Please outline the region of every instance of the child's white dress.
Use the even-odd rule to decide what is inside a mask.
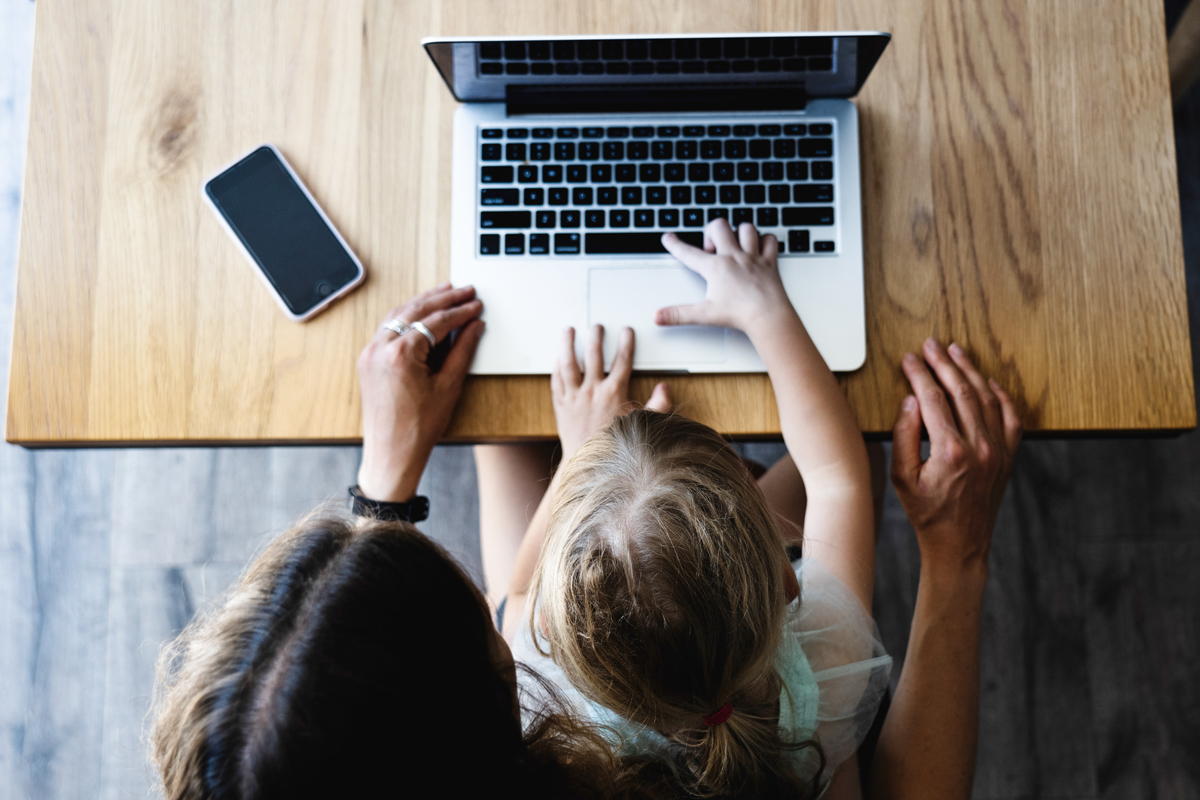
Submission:
[[[853,755],[867,734],[888,687],[892,659],[885,652],[870,614],[846,586],[817,562],[804,558],[793,563],[800,588],[800,598],[790,604],[785,614],[784,635],[775,663],[783,684],[780,697],[780,725],[789,740],[799,743],[813,738],[820,744],[826,760],[824,779],[829,780],[837,766]],[[604,729],[618,754],[656,753],[669,758],[676,746],[656,731],[634,723],[585,698],[567,680],[558,665],[535,649],[528,618],[524,617],[512,649],[514,659],[533,668],[556,687],[573,712]],[[789,755],[796,773],[804,780],[812,779],[819,763],[813,748],[804,748]],[[521,689],[540,707],[539,687],[529,677],[521,676]],[[539,632],[542,649],[550,650]]]

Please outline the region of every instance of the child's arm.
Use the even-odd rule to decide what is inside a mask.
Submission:
[[[770,234],[760,242],[754,226],[744,222],[736,235],[722,218],[707,225],[706,239],[716,251],[710,252],[687,245],[671,233],[662,239],[669,252],[708,281],[706,299],[700,304],[660,309],[656,321],[661,325],[700,324],[741,329],[748,335],[765,364],[775,392],[784,440],[803,478],[808,495],[805,523],[805,555],[821,561],[833,574],[853,590],[867,609],[871,607],[874,572],[874,524],[868,460],[861,434],[837,382],[813,344],[785,292],[777,267],[778,243]]]
[[[552,499],[558,487],[561,468],[588,438],[607,427],[614,418],[633,407],[628,397],[628,386],[633,364],[634,338],[632,329],[623,329],[610,372],[606,377],[603,368],[603,327],[593,326],[585,358],[585,368],[581,372],[575,356],[574,329],[569,328],[564,332],[561,352],[551,377],[552,396],[562,449],[561,461],[529,525],[514,562],[505,610],[502,635],[510,643],[516,635],[524,610],[525,601],[543,544],[548,523]],[[671,407],[666,385],[659,382],[645,407],[666,412]]]

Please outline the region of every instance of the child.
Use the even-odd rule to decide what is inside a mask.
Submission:
[[[744,330],[763,359],[774,386],[784,439],[799,474],[792,487],[808,497],[803,519],[804,558],[792,566],[768,501],[735,453],[713,430],[680,417],[645,410],[627,414],[581,444],[563,433],[563,466],[551,487],[545,538],[530,589],[525,627],[514,638],[514,656],[574,686],[577,709],[614,730],[621,753],[655,753],[676,766],[688,787],[698,795],[803,796],[824,788],[834,773],[857,782],[853,758],[886,690],[890,660],[882,651],[869,614],[873,584],[874,516],[867,452],[844,397],[788,300],[777,266],[777,241],[744,223],[736,235],[721,218],[706,229],[707,252],[666,234],[665,248],[709,283],[704,303],[659,310],[657,323],[714,325]],[[579,431],[601,417],[594,406],[614,405],[601,391],[582,391],[599,371],[599,338],[593,337],[582,382],[570,347],[553,382],[560,430]],[[627,381],[633,348],[628,335],[608,380]],[[541,544],[536,534],[521,545],[524,550]]]

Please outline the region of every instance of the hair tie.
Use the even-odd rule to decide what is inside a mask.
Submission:
[[[728,701],[712,714],[702,718],[703,723],[709,727],[714,727],[719,725],[728,720],[732,713],[732,704]]]

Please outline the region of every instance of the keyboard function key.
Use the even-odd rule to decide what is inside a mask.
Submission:
[[[828,226],[834,224],[834,209],[830,207],[823,207],[806,206],[802,207],[790,207],[784,208],[782,213],[783,225],[787,227],[812,226]]]
[[[815,252],[833,252],[835,249],[835,243],[832,241],[817,241],[813,243],[813,248]]]
[[[657,136],[667,138],[675,138],[680,136],[681,130],[679,126],[659,126],[656,130]]]
[[[519,229],[531,227],[531,211],[485,211],[480,213],[480,228],[500,228]]]
[[[483,139],[498,139],[503,138],[503,130],[499,129],[482,129],[481,135]]]
[[[507,130],[507,138],[512,139],[526,139],[528,136],[528,129],[524,128],[511,128]]]
[[[505,234],[505,240],[504,251],[506,255],[523,255],[525,250],[525,238],[524,234],[519,233]]]
[[[816,139],[804,139],[798,140],[798,153],[800,157],[812,158],[817,157],[828,157],[832,155],[833,149],[833,144],[831,139],[827,138],[818,138]]]
[[[733,136],[746,137],[754,136],[756,132],[756,127],[753,125],[737,125],[733,127]]]
[[[605,133],[603,127],[584,127],[582,130],[582,136],[586,139],[595,139],[604,138]]]
[[[500,236],[497,234],[482,234],[480,237],[480,255],[498,255],[500,252]]]
[[[629,127],[617,126],[613,127],[608,127],[606,132],[609,138],[628,138],[630,133]]]
[[[646,139],[653,138],[655,134],[655,129],[650,126],[637,126],[632,128],[632,136],[636,138],[641,138]]]
[[[519,193],[517,189],[485,189],[481,189],[481,205],[486,206],[494,206],[519,205]]]
[[[790,230],[788,233],[788,252],[795,253],[805,253],[810,251],[810,234],[808,230]]]
[[[554,138],[554,128],[534,128],[531,132],[532,138],[537,139],[550,139]]]
[[[580,234],[576,233],[556,233],[554,237],[554,250],[555,254],[563,255],[580,254]]]
[[[728,137],[731,133],[731,128],[727,125],[712,125],[707,127],[707,134],[711,137]]]
[[[815,136],[828,136],[832,135],[833,129],[832,124],[822,123],[818,123],[809,125],[809,134]]]
[[[789,124],[784,126],[783,131],[785,135],[792,136],[802,136],[806,134],[807,130],[807,126],[804,124]]]
[[[683,136],[696,138],[705,136],[705,128],[702,126],[683,126]]]
[[[529,234],[529,251],[530,255],[545,255],[549,253],[550,234],[544,233]]]
[[[509,183],[513,182],[514,169],[510,166],[486,166],[481,168],[481,183]]]
[[[780,125],[776,124],[763,124],[758,126],[758,134],[761,136],[772,137],[781,135],[782,129]]]

